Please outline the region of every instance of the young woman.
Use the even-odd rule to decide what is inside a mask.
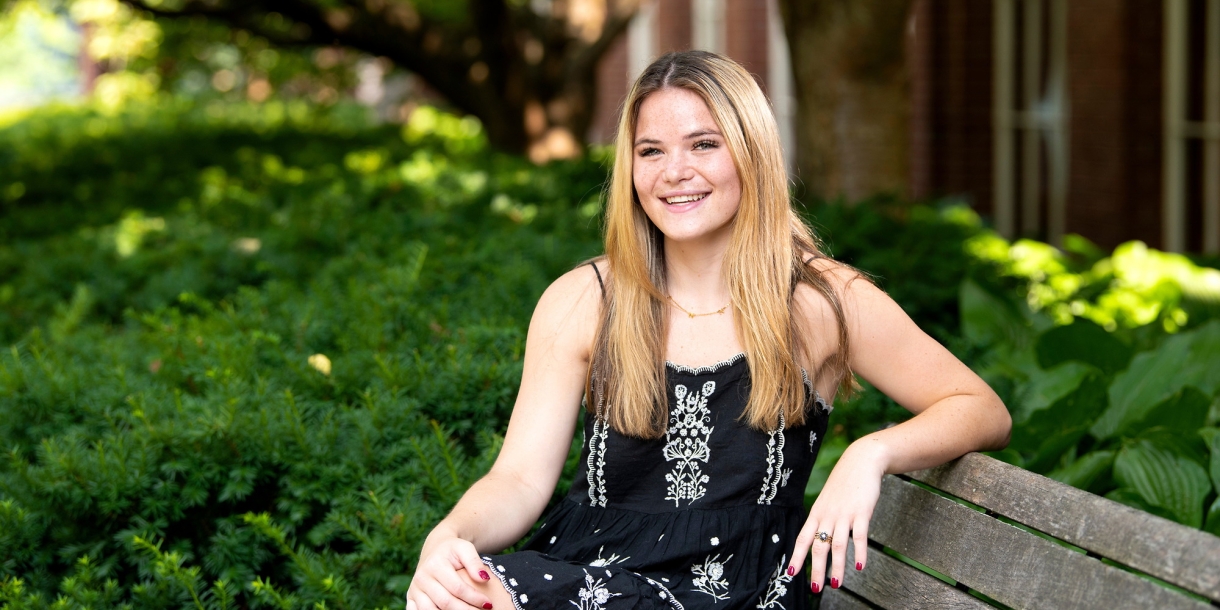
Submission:
[[[866,569],[868,525],[884,475],[935,466],[970,451],[1004,447],[1011,418],[994,392],[939,344],[921,332],[891,299],[852,269],[827,258],[791,206],[776,124],[766,99],[750,75],[731,60],[701,51],[662,56],[638,77],[623,107],[607,206],[605,256],[563,275],[542,295],[529,328],[521,387],[500,454],[491,471],[475,484],[426,540],[407,598],[408,610],[491,608],[661,609],[730,608],[798,609],[807,607],[806,574],[813,592],[842,582],[847,543],[855,543],[856,570]],[[803,491],[827,426],[831,398],[851,390],[855,373],[916,414],[909,421],[858,439],[844,452],[809,514],[803,515]],[[553,495],[585,398],[583,465],[566,497],[520,552],[493,556],[528,532]]]

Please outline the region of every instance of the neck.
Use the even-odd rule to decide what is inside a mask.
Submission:
[[[730,299],[730,293],[723,275],[723,261],[728,244],[726,239],[677,242],[665,239],[665,261],[668,293],[686,309],[692,311],[713,311],[726,305]]]

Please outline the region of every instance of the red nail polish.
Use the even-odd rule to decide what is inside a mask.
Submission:
[[[861,562],[856,562],[855,567],[857,571],[859,571],[863,569],[863,566]]]
[[[811,583],[811,590],[813,594],[819,593],[820,589],[820,585],[818,583],[814,582],[815,583]]]
[[[789,566],[787,569],[787,574],[788,576],[792,576],[794,575],[796,570],[794,566]]]
[[[482,608],[485,610],[491,610],[493,606],[490,602],[489,602],[482,604]]]
[[[486,571],[482,570],[480,570],[478,574],[479,574],[480,578],[485,581],[490,580],[490,576],[489,575]]]
[[[839,588],[840,584],[838,579],[836,578],[832,578],[831,581],[831,587],[836,589]]]

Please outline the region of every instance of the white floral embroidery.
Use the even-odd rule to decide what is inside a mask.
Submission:
[[[810,451],[813,452],[815,447],[815,444],[817,440],[817,436],[816,432],[810,432],[810,437],[809,441]]]
[[[710,544],[713,546],[718,546],[720,542],[718,537],[712,537],[710,540]]]
[[[725,565],[734,555],[730,555],[721,562],[719,553],[715,556],[707,557],[703,563],[692,565],[691,570],[696,577],[691,581],[695,588],[691,590],[710,595],[716,601],[727,600],[731,597],[728,594],[729,582],[724,577]]]
[[[674,501],[676,508],[684,500],[690,503],[703,497],[707,491],[704,486],[710,479],[701,469],[699,462],[707,463],[710,456],[709,440],[713,427],[708,425],[711,418],[707,403],[716,386],[715,381],[707,381],[703,385],[700,393],[691,392],[683,385],[677,385],[675,389],[676,401],[666,434],[667,441],[663,451],[666,461],[678,461],[666,478],[669,483],[665,499]]]
[[[778,427],[770,433],[768,444],[767,469],[760,496],[757,503],[770,505],[782,483],[786,485],[787,475],[784,474],[783,467],[784,459],[783,450],[785,443],[784,431],[785,427],[785,418],[781,411]]]
[[[484,564],[491,568],[495,568],[490,572],[496,576],[509,594],[514,610],[524,610],[520,604],[528,602],[528,597],[523,594],[519,596],[515,589],[515,583],[510,583],[510,579],[504,575],[505,569],[503,565],[494,565],[492,557],[483,556],[482,559]]]
[[[776,608],[785,610],[785,606],[781,603],[781,599],[786,595],[787,591],[786,585],[791,582],[793,577],[787,574],[786,567],[786,554],[781,559],[775,571],[772,576],[767,590],[761,598],[756,606],[757,609],[769,610]]]
[[[780,538],[777,534],[773,534],[771,538],[772,542],[774,543],[778,543],[780,539]]]
[[[590,567],[604,567],[617,564],[622,563],[630,559],[630,557],[621,557],[617,554],[612,553],[610,557],[606,558],[601,557],[604,550],[604,545],[599,550],[597,559],[590,563]]]
[[[595,581],[586,569],[585,587],[578,592],[579,602],[571,600],[569,600],[571,604],[582,610],[604,610],[606,604],[610,599],[621,595],[621,593],[611,593],[600,578]]]
[[[591,438],[587,439],[589,450],[586,466],[590,501],[591,506],[607,506],[605,479],[605,464],[606,442],[609,432],[608,424],[605,420],[603,410],[604,402],[603,397],[599,395]]]
[[[526,594],[522,593],[520,596],[520,603],[528,603],[528,597]]]
[[[646,580],[652,586],[658,590],[658,596],[663,600],[667,601],[674,610],[684,610],[683,606],[673,595],[666,586],[646,576],[636,574]],[[668,578],[662,578],[663,581],[669,582]]]

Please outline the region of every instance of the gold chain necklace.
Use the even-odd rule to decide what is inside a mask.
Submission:
[[[712,315],[723,314],[729,305],[727,304],[719,309],[718,310],[706,313],[693,313],[687,310],[675,301],[671,296],[667,295],[667,299],[674,305],[682,311],[687,314],[689,318],[693,318]]]

